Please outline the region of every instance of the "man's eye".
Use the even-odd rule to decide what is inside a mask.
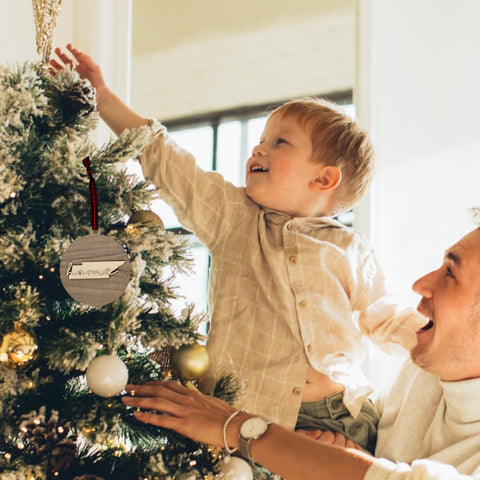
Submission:
[[[446,270],[446,276],[448,277],[455,278],[451,268],[449,267],[447,267]]]

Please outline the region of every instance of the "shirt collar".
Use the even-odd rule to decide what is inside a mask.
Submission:
[[[260,207],[260,209],[267,223],[277,225],[283,225],[287,222],[291,221],[295,225],[301,230],[306,230],[318,228],[332,227],[341,228],[346,228],[345,225],[330,217],[323,216],[321,217],[293,217],[289,214],[271,209]]]

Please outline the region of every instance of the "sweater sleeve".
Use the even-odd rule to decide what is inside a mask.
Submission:
[[[149,124],[155,134],[145,148],[140,159],[140,163],[145,177],[156,186],[160,197],[171,206],[180,222],[187,229],[194,232],[202,243],[212,250],[216,245],[230,229],[235,218],[235,213],[240,208],[252,208],[249,203],[253,205],[246,196],[243,189],[239,188],[224,180],[222,176],[215,172],[202,170],[197,164],[194,157],[180,146],[169,136],[165,127],[155,120],[151,120]]]
[[[453,466],[442,463],[424,459],[413,461],[411,465],[404,463],[396,463],[383,459],[375,459],[374,462],[367,471],[364,480],[480,480],[480,475],[478,474],[471,476],[462,474],[456,470]]]

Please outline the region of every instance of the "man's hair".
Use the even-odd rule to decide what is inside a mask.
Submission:
[[[472,210],[472,214],[474,222],[476,223],[479,228],[480,228],[480,207],[473,207]]]
[[[314,155],[314,159],[320,163],[337,166],[341,172],[342,179],[334,197],[331,215],[337,214],[350,209],[361,200],[372,179],[375,162],[375,154],[373,146],[367,132],[354,121],[336,104],[325,99],[311,98],[301,98],[287,102],[274,110],[271,114],[279,114],[283,117],[292,117],[299,121],[300,125],[310,131]]]

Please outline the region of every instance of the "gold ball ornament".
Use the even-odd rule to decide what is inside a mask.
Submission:
[[[0,348],[0,363],[14,370],[20,370],[29,366],[37,360],[39,356],[39,347],[36,338],[30,333],[20,328],[20,326],[16,325],[14,331],[8,333],[3,336],[2,342]]]
[[[195,380],[200,378],[206,374],[210,365],[209,356],[205,346],[197,343],[195,343],[188,345],[184,345],[172,352],[171,357],[171,367],[180,377],[186,380]]]
[[[161,218],[151,210],[140,210],[133,213],[130,217],[127,223],[127,231],[131,233],[137,234],[139,227],[150,227],[154,226],[163,229],[165,228],[164,224]]]

